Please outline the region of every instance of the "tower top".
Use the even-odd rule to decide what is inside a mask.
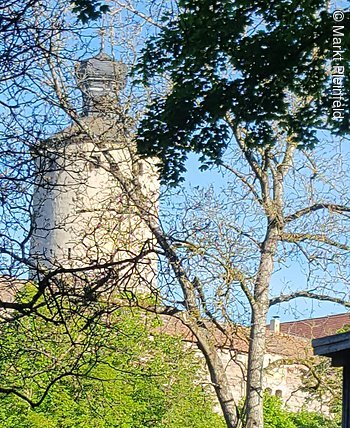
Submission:
[[[118,93],[125,87],[127,68],[125,64],[120,61],[114,61],[111,57],[101,50],[96,56],[80,61],[76,67],[76,71],[77,83],[83,94],[83,114],[88,115],[101,113],[105,113],[107,108],[114,104],[118,99]]]

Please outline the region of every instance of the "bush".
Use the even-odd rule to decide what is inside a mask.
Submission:
[[[264,401],[264,428],[339,428],[341,425],[336,422],[314,412],[301,411],[299,412],[291,412],[284,408],[281,398],[265,394]]]
[[[135,311],[131,313],[125,310],[115,317],[113,328],[109,325],[104,345],[98,355],[99,359],[95,366],[84,376],[67,377],[54,385],[41,405],[33,409],[24,401],[13,395],[3,396],[0,403],[0,428],[150,428],[225,428],[224,420],[213,411],[213,402],[211,394],[199,384],[202,367],[193,350],[186,350],[180,339],[157,333],[157,320],[143,317]],[[8,329],[1,336],[2,345],[12,346],[16,331]],[[34,382],[28,384],[34,396],[38,394],[40,382],[45,380],[45,364],[42,376]],[[16,369],[17,376],[26,371],[25,362],[21,360]],[[47,344],[45,353],[49,353],[51,344]],[[40,360],[36,360],[36,368],[40,370]],[[7,369],[7,377],[11,376],[11,371]],[[40,328],[45,329],[44,323]]]

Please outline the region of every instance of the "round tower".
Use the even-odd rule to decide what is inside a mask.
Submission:
[[[70,269],[95,266],[112,266],[116,261],[123,267],[125,275],[128,270],[140,278],[135,282],[145,281],[153,284],[156,270],[156,260],[150,254],[153,243],[152,235],[139,214],[137,197],[142,204],[145,199],[152,215],[157,215],[157,203],[159,187],[156,171],[152,161],[140,160],[137,155],[135,145],[130,137],[130,131],[127,118],[122,116],[118,98],[119,91],[125,86],[126,68],[124,64],[114,61],[107,54],[101,53],[94,57],[80,62],[76,69],[77,81],[83,95],[83,113],[76,123],[42,143],[37,158],[37,182],[33,202],[33,228],[30,253],[31,259],[38,267],[37,271],[60,267]]]

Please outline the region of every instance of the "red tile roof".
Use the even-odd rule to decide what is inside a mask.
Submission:
[[[301,357],[312,355],[310,339],[322,337],[335,334],[346,325],[350,325],[350,312],[342,314],[290,322],[282,322],[280,325],[280,333],[275,333],[269,330],[269,326],[267,326],[266,337],[266,353],[282,355],[292,357],[296,356]],[[249,345],[249,330],[243,326],[237,325],[230,326],[227,336],[209,323],[208,327],[212,334],[217,346],[221,348],[226,348],[240,352],[247,353]],[[182,324],[180,320],[169,317],[163,317],[163,324],[162,331],[172,335],[180,336],[185,341],[196,342],[196,339],[187,327]]]
[[[346,325],[350,325],[350,313],[342,313],[344,314],[333,315],[322,317],[297,321],[287,322],[282,322],[280,325],[280,331],[283,333],[293,335],[310,339],[318,338],[330,335],[335,334]]]
[[[305,358],[312,355],[310,340],[301,337],[280,333],[275,333],[266,330],[266,353],[273,354],[289,357]],[[249,346],[249,329],[239,325],[226,326],[227,330],[227,335],[223,334],[217,327],[208,322],[207,326],[212,336],[217,347],[232,350],[241,353],[247,353]],[[178,319],[165,316],[161,318],[163,322],[160,331],[167,334],[181,337],[186,342],[196,343],[197,340],[188,328]]]

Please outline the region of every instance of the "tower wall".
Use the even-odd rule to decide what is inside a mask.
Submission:
[[[151,161],[137,159],[135,147],[128,140],[117,122],[99,117],[83,118],[84,125],[89,131],[89,137],[74,126],[48,141],[46,155],[38,158],[38,174],[39,180],[35,191],[33,205],[34,228],[31,243],[31,258],[40,267],[73,269],[97,265],[106,266],[121,262],[119,274],[127,279],[123,282],[131,283],[139,289],[154,285],[157,261],[154,255],[149,253],[154,246],[152,234],[139,213],[137,202],[141,203],[146,202],[151,214],[157,216],[159,187],[156,170]],[[128,195],[122,185],[110,170],[111,162],[106,159],[106,152],[117,165],[123,181],[129,183],[129,187],[140,190],[139,194]],[[132,260],[138,258],[137,263]]]

